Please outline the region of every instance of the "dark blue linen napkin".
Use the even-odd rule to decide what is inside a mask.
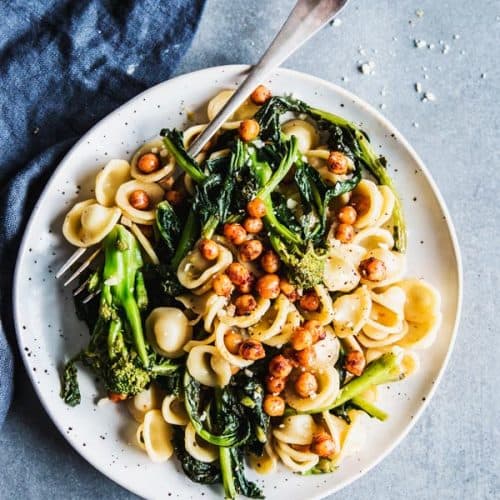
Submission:
[[[0,4],[0,189],[0,427],[3,422],[12,397],[14,364],[11,349],[15,343],[11,300],[12,278],[19,241],[32,208],[55,166],[75,141],[98,120],[141,91],[169,77],[192,40],[205,0],[90,0],[82,2],[70,0],[11,0]]]

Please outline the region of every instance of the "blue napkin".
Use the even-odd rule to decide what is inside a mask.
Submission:
[[[192,40],[205,0],[89,0],[82,2],[67,0],[11,0],[0,4],[0,123],[0,352],[0,427],[3,422],[12,397],[14,364],[11,348],[15,345],[11,298],[13,268],[21,235],[34,203],[57,163],[76,140],[98,120],[141,91],[169,77]]]

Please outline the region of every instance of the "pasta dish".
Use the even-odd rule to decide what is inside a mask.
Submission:
[[[406,277],[406,229],[402,206],[383,157],[376,154],[366,133],[347,119],[311,106],[291,96],[275,96],[261,84],[194,159],[186,151],[207,125],[195,124],[185,130],[163,129],[158,137],[142,145],[129,160],[112,159],[96,174],[93,198],[76,203],[64,219],[63,234],[73,246],[92,249],[75,296],[76,313],[89,327],[88,345],[65,364],[60,395],[71,407],[81,402],[76,366],[96,374],[110,401],[126,405],[137,425],[136,444],[156,463],[175,457],[190,480],[205,484],[221,484],[226,498],[263,498],[263,490],[245,476],[245,463],[261,474],[275,473],[280,463],[293,472],[306,475],[334,472],[345,457],[356,454],[363,445],[363,424],[367,416],[383,421],[390,416],[377,404],[379,386],[402,380],[418,370],[418,351],[431,345],[440,329],[440,293],[425,280]],[[207,116],[210,121],[233,94],[226,89],[208,101]]]

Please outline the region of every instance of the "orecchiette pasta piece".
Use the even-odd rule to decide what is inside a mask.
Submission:
[[[139,227],[139,226],[132,222],[131,223],[130,228],[132,233],[134,234],[145,252],[150,260],[153,264],[158,265],[160,262],[158,257],[150,242]]]
[[[186,288],[194,289],[203,285],[217,273],[224,271],[233,261],[233,257],[230,251],[222,245],[218,245],[219,251],[219,255],[215,261],[209,261],[203,258],[198,248],[195,244],[195,248],[188,253],[180,263],[176,273],[180,283]]]
[[[282,328],[281,333],[273,336],[264,341],[263,342],[267,345],[280,347],[288,342],[289,342],[295,328],[301,324],[303,318],[302,317],[294,305],[290,302],[288,312],[285,323]]]
[[[229,119],[229,121],[222,125],[222,129],[233,129],[238,127],[241,120],[252,118],[258,110],[260,108],[249,99],[247,99]],[[218,113],[234,93],[234,90],[223,90],[210,100],[207,107],[207,114],[210,122]]]
[[[161,394],[157,387],[152,383],[149,388],[144,390],[133,397],[127,400],[126,405],[129,412],[134,419],[139,423],[143,422],[145,413],[152,409],[159,408],[161,403]]]
[[[276,452],[282,461],[288,468],[294,472],[301,473],[308,471],[319,462],[319,456],[313,453],[304,451],[299,451],[282,441],[277,441],[275,448]]]
[[[381,357],[385,353],[391,351],[399,353],[401,357],[400,365],[402,377],[407,377],[419,370],[420,363],[418,357],[415,353],[407,349],[403,349],[396,345],[397,346],[383,346],[366,349],[365,354],[366,362],[369,363]],[[370,390],[376,390],[378,386],[373,386]],[[371,400],[363,394],[362,396],[366,399]]]
[[[245,315],[236,315],[232,316],[228,314],[224,315],[220,317],[221,322],[229,326],[235,326],[241,328],[247,328],[257,324],[264,316],[269,309],[271,305],[271,301],[269,299],[259,298],[257,301],[257,305],[255,309],[249,314]]]
[[[440,311],[441,301],[441,297],[438,291],[431,285],[423,280],[413,279],[409,279],[401,281],[397,285],[406,293],[406,299],[404,307],[404,316],[407,321],[419,323],[427,321],[428,319],[438,315]]]
[[[407,333],[396,343],[405,348],[424,349],[429,347],[434,343],[442,321],[442,316],[440,313],[435,316],[429,318],[425,321],[417,323],[415,322],[407,322],[408,326]]]
[[[389,334],[393,334],[400,333],[403,329],[405,294],[401,287],[393,286],[380,293],[371,292],[372,303],[372,307],[369,318],[363,328],[364,333],[369,337],[375,340],[380,340],[384,338]]]
[[[307,412],[320,409],[333,403],[338,394],[340,385],[338,372],[333,366],[323,365],[315,374],[318,385],[318,389],[314,395],[308,398],[301,398],[296,393],[291,382],[288,383],[284,393],[285,399],[288,405],[298,411],[303,412]]]
[[[131,180],[121,185],[116,192],[115,201],[116,204],[129,219],[136,223],[145,225],[152,224],[155,218],[155,208],[158,203],[163,200],[164,191],[158,184],[152,183],[148,183],[136,180]],[[145,191],[149,198],[150,201],[149,210],[140,210],[133,207],[130,203],[129,199],[132,193],[138,190]]]
[[[369,292],[366,287],[362,286],[350,294],[341,296],[334,301],[333,308],[334,312],[333,319],[333,327],[335,334],[339,337],[344,337],[357,334],[364,326],[369,319],[372,308],[372,301]]]
[[[164,356],[170,358],[177,358],[184,354],[183,346],[192,338],[192,328],[189,324],[188,319],[182,310],[172,307],[160,307],[154,309],[150,314],[146,320],[146,336],[155,351]]]
[[[329,291],[338,291],[347,292],[352,290],[359,284],[360,278],[358,270],[359,263],[366,250],[358,245],[341,245],[330,249],[325,263],[324,276],[324,282]]]
[[[221,356],[225,359],[232,365],[236,366],[240,368],[244,368],[249,366],[254,362],[251,360],[244,360],[241,356],[233,354],[229,352],[225,344],[224,339],[225,334],[229,332],[232,328],[220,321],[215,328],[215,344]]]
[[[204,338],[206,339],[198,340],[192,340],[186,343],[184,347],[184,351],[186,352],[190,352],[194,347],[202,345],[208,345],[212,344],[215,340],[215,333],[214,333]]]
[[[97,203],[95,199],[91,199],[75,204],[65,217],[63,225],[63,234],[68,242],[78,247],[89,247],[103,240],[116,224],[120,218],[122,212],[117,208],[111,208],[105,207]]]
[[[167,395],[163,400],[161,408],[162,414],[166,422],[173,425],[177,425],[184,426],[189,423],[189,417],[185,408],[184,402],[175,395]]]
[[[220,296],[211,291],[199,296],[192,294],[186,294],[176,297],[176,300],[180,302],[188,309],[192,310],[198,317],[198,319],[203,319],[204,330],[210,333],[213,329],[214,322],[218,315],[222,313],[225,306],[228,300],[226,297]]]
[[[186,129],[183,133],[183,145],[186,150],[188,150],[191,144],[197,136],[203,132],[207,126],[206,124],[200,124],[198,125],[194,125]]]
[[[271,306],[257,324],[250,327],[250,333],[252,337],[260,341],[264,341],[276,335],[280,334],[286,322],[290,308],[290,301],[282,293]]]
[[[229,362],[223,358],[216,347],[207,345],[200,345],[192,348],[189,352],[186,364],[190,374],[194,378],[199,382],[210,387],[223,387],[228,384],[231,377],[231,367]]]
[[[304,120],[298,119],[294,119],[284,123],[281,127],[282,132],[286,135],[290,136],[294,136],[297,138],[298,148],[300,152],[305,153],[309,150],[313,149],[319,144],[319,134],[316,128],[310,123]]]
[[[383,262],[384,263],[386,278],[380,281],[371,281],[365,278],[361,278],[361,282],[371,288],[381,288],[393,284],[401,279],[406,270],[406,260],[405,255],[397,252],[391,251],[385,248],[380,247],[371,250],[364,255],[363,259],[365,260],[373,257]]]
[[[129,164],[126,160],[114,159],[109,161],[101,171],[97,174],[95,184],[95,193],[97,201],[102,205],[108,207],[114,206],[116,193],[119,187],[130,179],[131,168]]]
[[[163,462],[169,459],[173,452],[173,447],[171,442],[172,434],[171,426],[165,421],[159,409],[154,409],[149,411],[145,414],[144,421],[142,425],[142,438],[146,452],[151,460],[158,463]]]
[[[273,429],[273,436],[278,440],[289,444],[300,445],[308,445],[312,443],[313,437],[316,430],[316,425],[312,416],[305,414],[299,414],[286,417],[279,426]]]
[[[135,152],[131,160],[131,176],[139,181],[146,183],[152,183],[157,182],[173,173],[175,162],[174,158],[170,155],[165,147],[161,138],[157,138],[146,143]],[[140,157],[148,153],[153,153],[157,155],[160,161],[161,166],[159,169],[149,173],[142,172],[137,165]]]
[[[145,448],[143,433],[144,427],[143,423],[140,423],[140,424],[137,428],[135,436],[136,440],[136,444],[144,451],[146,451],[146,446]]]
[[[382,247],[391,250],[394,246],[394,239],[390,231],[377,227],[370,228],[365,228],[357,233],[352,240],[353,244],[363,247],[368,251],[373,249]]]
[[[357,340],[366,348],[376,348],[386,346],[390,346],[400,341],[407,334],[409,326],[408,322],[404,321],[402,323],[401,330],[396,333],[391,334],[386,332],[377,331],[378,335],[372,331],[370,331],[370,335],[377,336],[376,339],[370,337],[363,331],[357,335]]]
[[[211,444],[201,438],[197,435],[193,426],[190,422],[185,429],[185,437],[184,442],[186,451],[194,458],[202,462],[209,463],[213,462],[218,459],[219,456],[218,447]]]
[[[356,204],[357,218],[354,226],[359,229],[367,227],[375,226],[381,214],[384,199],[377,186],[374,182],[363,178],[352,192],[352,199],[361,200]]]
[[[395,196],[392,190],[387,186],[381,185],[377,187],[382,196],[383,200],[381,209],[380,214],[375,224],[377,226],[382,226],[391,218],[393,211],[395,203]]]
[[[338,359],[340,350],[340,345],[338,339],[336,339],[330,326],[325,327],[326,333],[326,338],[315,343],[313,347],[316,361],[314,366],[318,369],[321,369],[325,366],[334,366]]]
[[[303,316],[308,320],[314,320],[318,321],[322,326],[327,325],[331,323],[334,317],[333,303],[330,295],[325,287],[321,285],[316,285],[314,289],[319,299],[320,305],[319,311],[312,312],[304,311]]]
[[[272,447],[271,440],[268,440],[264,446],[264,450],[262,456],[258,456],[250,453],[249,458],[249,462],[251,467],[258,473],[262,475],[266,475],[275,472],[277,468],[278,458]]]
[[[366,434],[362,419],[364,412],[356,410],[349,410],[348,413],[350,424],[345,426],[340,435],[340,445],[341,449],[339,454],[337,454],[334,460],[337,465],[345,458],[357,454],[362,449],[366,439]]]

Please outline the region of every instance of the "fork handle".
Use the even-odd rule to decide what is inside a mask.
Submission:
[[[257,64],[253,66],[245,79],[225,105],[192,144],[187,152],[192,156],[196,156],[227,119],[232,115],[251,93],[258,84],[262,83],[268,74],[282,63],[294,52],[337,14],[349,0],[298,0],[285,23]]]

